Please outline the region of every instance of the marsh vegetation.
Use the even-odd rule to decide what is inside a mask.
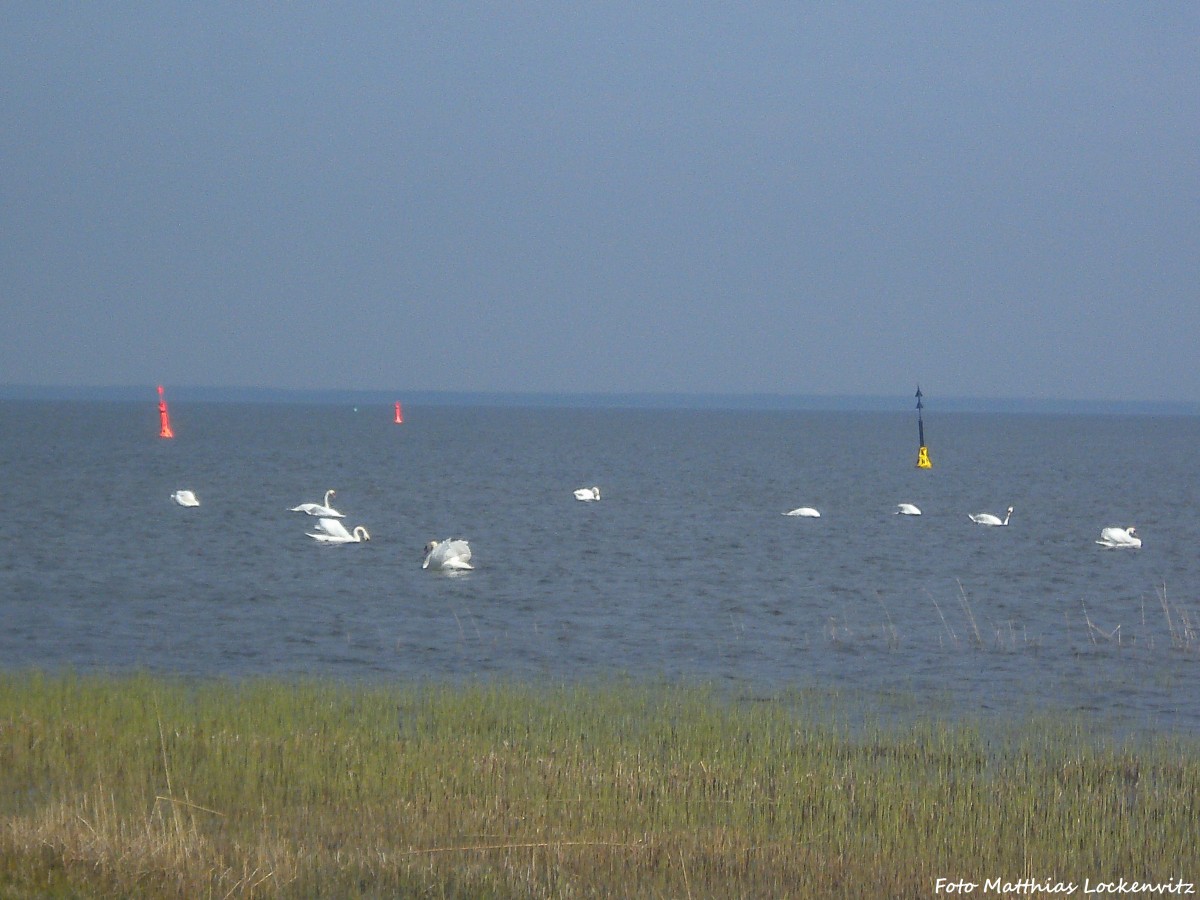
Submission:
[[[160,677],[0,674],[0,896],[122,897],[931,897],[936,878],[1148,879],[1200,876],[1200,762],[1194,737],[1114,739],[1064,717],[1027,717],[1006,724],[939,721],[935,709],[890,726],[849,720],[823,698],[800,691],[750,698],[695,685],[408,684],[389,686],[272,680],[184,681]]]

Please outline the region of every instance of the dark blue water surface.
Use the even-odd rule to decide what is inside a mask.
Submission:
[[[174,409],[175,440],[159,440],[154,404],[0,401],[0,665],[6,669],[151,670],[192,676],[311,675],[351,680],[444,679],[570,680],[598,676],[705,680],[772,690],[795,686],[874,696],[900,710],[959,712],[1063,710],[1090,712],[1138,728],[1200,732],[1200,623],[1196,456],[1200,419],[1191,417],[944,413],[925,422],[934,469],[916,470],[916,424],[911,415],[882,413],[437,407],[406,409],[406,424],[394,425],[390,407],[199,403]],[[329,487],[348,526],[365,525],[372,542],[328,547],[305,537],[314,521],[287,508],[320,498]],[[424,543],[450,536],[470,540],[477,570],[450,576],[420,569]],[[1135,524],[1145,543],[1141,550],[1107,551],[1094,543],[1102,526]],[[968,512],[1016,510],[1007,528],[980,528]],[[178,488],[194,489],[202,506],[183,509],[169,499]],[[579,503],[573,489],[600,485],[601,502]],[[819,520],[780,515],[801,504],[821,509]],[[919,504],[922,517],[893,515],[901,501]]]

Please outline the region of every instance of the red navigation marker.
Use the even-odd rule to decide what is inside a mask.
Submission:
[[[160,438],[173,438],[174,434],[170,425],[168,408],[163,395],[165,391],[160,384],[157,389],[159,397],[159,402],[158,406],[160,417]]]

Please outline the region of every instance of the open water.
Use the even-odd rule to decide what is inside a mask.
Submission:
[[[911,413],[407,407],[405,425],[393,424],[391,407],[199,403],[172,407],[175,440],[159,440],[154,404],[3,401],[0,412],[0,667],[10,670],[151,671],[203,677],[314,676],[350,680],[570,680],[600,677],[701,681],[766,692],[795,687],[870,698],[887,714],[1084,711],[1125,728],[1200,732],[1200,576],[1195,417],[949,413],[925,417],[933,470],[916,470],[916,423]],[[326,547],[305,536],[315,521],[288,508],[321,497],[331,487],[347,526],[366,525],[370,543]],[[424,543],[451,536],[470,540],[476,570],[452,576],[420,569]],[[1136,524],[1143,549],[1110,551],[1095,544],[1102,526]],[[966,514],[1016,507],[1008,528],[977,527]],[[185,510],[169,499],[178,488],[194,489],[202,506]],[[572,490],[600,485],[600,503],[578,503]],[[801,504],[820,509],[819,520],[782,516]],[[893,514],[900,501],[921,506],[920,518]]]

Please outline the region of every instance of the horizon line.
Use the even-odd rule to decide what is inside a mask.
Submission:
[[[366,389],[323,389],[181,385],[167,388],[168,398],[185,402],[263,402],[327,404],[405,403],[428,406],[491,406],[504,407],[693,409],[839,411],[915,411],[915,394],[791,394],[772,392],[595,391],[591,392],[398,390]],[[1200,415],[1200,401],[1176,401],[1000,397],[953,395],[942,397],[922,391],[926,409],[956,412],[1094,413]],[[157,385],[72,386],[66,385],[0,385],[0,400],[33,401],[137,401],[157,398]]]

